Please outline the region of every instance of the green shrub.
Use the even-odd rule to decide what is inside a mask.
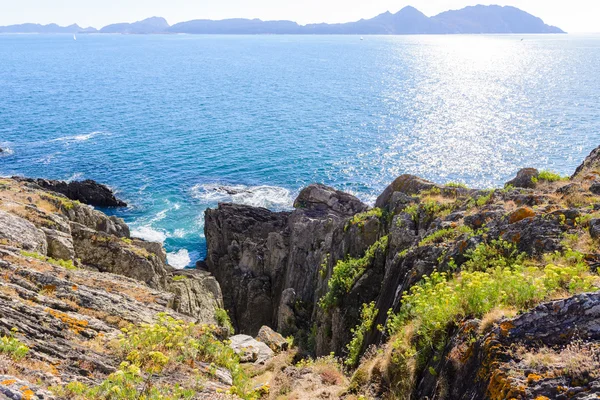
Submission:
[[[493,240],[489,243],[480,243],[475,249],[469,250],[464,254],[467,260],[461,268],[472,271],[484,271],[491,268],[499,267],[504,268],[523,263],[526,257],[526,253],[520,253],[514,244],[508,242],[500,239]]]
[[[197,398],[196,388],[201,389],[198,384],[202,376],[193,376],[186,380],[186,387],[164,383],[156,384],[151,381],[161,376],[166,369],[172,370],[200,362],[211,364],[212,368],[222,367],[228,369],[232,374],[234,385],[228,392],[249,400],[259,399],[264,388],[253,389],[249,379],[239,363],[239,358],[226,342],[217,339],[215,327],[205,325],[200,326],[175,319],[165,314],[159,314],[157,323],[151,324],[132,325],[123,329],[117,340],[112,344],[112,348],[123,361],[119,369],[96,387],[88,387],[79,383],[72,383],[65,386],[54,388],[54,392],[63,397],[75,394],[84,399],[121,399],[125,400],[144,399],[161,399],[168,400]]]
[[[457,188],[469,189],[468,188],[468,186],[466,184],[458,182],[450,182],[445,184],[446,187]]]
[[[332,275],[328,282],[328,291],[326,295],[320,299],[319,304],[323,309],[327,309],[337,305],[342,296],[348,293],[356,282],[363,274],[374,258],[378,251],[383,252],[387,250],[388,244],[388,237],[384,236],[367,249],[364,256],[360,258],[348,258],[345,260],[339,260],[334,267]]]
[[[372,217],[380,218],[379,219],[383,217],[383,210],[380,208],[374,208],[365,212],[354,215],[346,225],[344,230],[347,230],[349,226],[358,225],[359,227],[363,227],[365,222]]]
[[[361,313],[361,322],[356,327],[352,329],[353,337],[347,346],[348,352],[348,356],[344,363],[349,367],[353,367],[357,365],[364,342],[365,335],[371,330],[376,317],[377,317],[378,311],[375,306],[375,302],[371,302],[370,304],[363,303]]]
[[[235,331],[229,316],[226,310],[221,308],[216,308],[215,313],[218,325],[224,328],[229,332],[233,335]]]
[[[566,177],[562,177],[561,175],[551,171],[545,170],[543,170],[538,173],[537,181],[541,181],[554,182],[563,180],[567,180],[570,178]],[[536,183],[536,180],[532,182]]]
[[[176,282],[183,281],[187,280],[188,278],[187,276],[183,275],[177,275],[172,277],[172,280]]]
[[[576,293],[594,290],[598,290],[599,277],[590,274],[587,265],[579,259],[577,255],[571,253],[564,255],[556,253],[551,260],[567,262],[548,264],[542,267],[514,264],[515,260],[524,261],[519,257],[502,261],[496,256],[489,258],[477,268],[465,269],[454,277],[444,272],[435,272],[428,276],[403,295],[399,313],[391,316],[387,327],[391,335],[397,334],[410,324],[416,329],[416,339],[414,353],[420,355],[420,364],[426,360],[431,350],[442,347],[445,343],[447,328],[465,318],[480,318],[495,307],[513,307],[519,310],[524,310],[561,293]]]
[[[6,354],[14,360],[18,361],[22,359],[27,355],[29,351],[29,347],[24,344],[11,334],[10,336],[4,336],[0,337],[0,354]]]
[[[432,233],[424,238],[419,242],[419,246],[423,246],[434,243],[438,243],[455,238],[459,235],[459,231],[454,228],[444,228],[446,229],[441,229]]]

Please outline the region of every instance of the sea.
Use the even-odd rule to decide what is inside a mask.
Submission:
[[[457,182],[480,188],[499,187],[523,167],[549,169],[567,176],[600,141],[600,35],[519,35],[367,36],[323,36],[116,35],[82,34],[75,38],[71,35],[0,35],[0,149],[0,174],[70,180],[93,179],[111,186],[129,207],[104,211],[128,221],[134,236],[164,243],[170,264],[180,269],[205,256],[204,210],[221,202],[234,202],[278,210],[290,209],[301,188],[316,181],[354,194],[369,204],[397,175],[412,173],[440,183]]]

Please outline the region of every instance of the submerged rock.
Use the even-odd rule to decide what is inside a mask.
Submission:
[[[63,181],[42,179],[20,178],[15,178],[20,180],[36,184],[42,188],[48,190],[62,194],[68,198],[86,204],[99,207],[127,207],[126,203],[116,198],[112,190],[105,185],[96,182],[92,180],[76,181],[67,182]]]

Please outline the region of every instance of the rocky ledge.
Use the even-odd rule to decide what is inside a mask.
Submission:
[[[70,181],[70,182],[54,180],[38,179],[14,177],[13,179],[34,184],[43,189],[62,194],[71,200],[80,202],[84,204],[100,207],[127,207],[126,203],[116,198],[112,190],[105,185],[96,182],[92,180],[76,181]]]
[[[594,292],[600,289],[598,240],[600,233],[600,148],[594,150],[570,178],[527,167],[501,189],[480,191],[456,183],[441,185],[410,175],[399,176],[378,198],[373,209],[353,196],[322,185],[312,185],[301,191],[291,212],[277,212],[237,204],[222,204],[205,212],[206,268],[217,278],[223,290],[224,302],[237,331],[254,336],[264,324],[293,337],[302,355],[322,357],[332,353],[344,360],[346,371],[353,375],[349,385],[337,397],[424,399],[530,399],[567,398],[588,399],[600,397],[600,297]]]

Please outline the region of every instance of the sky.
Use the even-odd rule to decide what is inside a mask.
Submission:
[[[570,33],[587,32],[600,32],[600,0],[498,0],[490,2],[482,0],[294,0],[0,0],[0,25],[8,25],[28,22],[48,24],[53,22],[62,25],[69,25],[75,22],[84,27],[91,26],[98,28],[117,22],[132,22],[153,16],[163,16],[170,24],[193,19],[257,18],[265,20],[282,19],[292,20],[301,24],[321,22],[333,23],[354,21],[363,18],[370,18],[386,11],[396,12],[405,6],[412,5],[427,15],[431,16],[450,9],[458,9],[469,5],[486,4],[511,5],[522,9],[541,18],[548,24],[557,26]]]

